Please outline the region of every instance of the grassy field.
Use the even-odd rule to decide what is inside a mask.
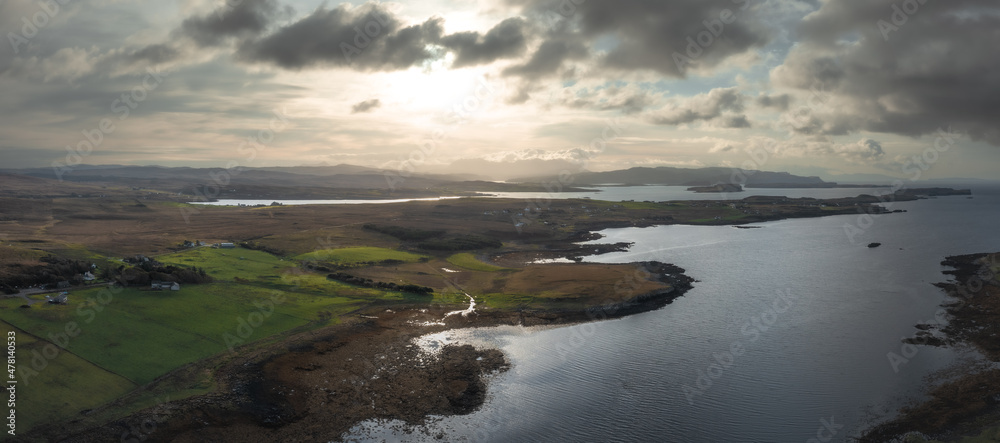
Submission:
[[[113,294],[102,288],[73,292],[70,305],[35,304],[31,309],[15,308],[23,302],[15,299],[2,300],[0,307],[5,308],[2,315],[8,323],[41,337],[57,334],[70,322],[76,322],[81,332],[69,341],[67,350],[107,370],[139,385],[145,384],[174,368],[227,350],[224,333],[235,334],[240,318],[247,319],[250,313],[258,311],[253,302],[264,304],[270,296],[270,291],[250,286],[226,284],[188,285],[181,291],[145,291],[132,288]],[[283,313],[281,305],[245,340],[251,341],[308,323],[308,319]]]
[[[295,260],[307,261],[328,262],[344,264],[352,264],[368,262],[379,262],[385,260],[399,260],[405,262],[415,262],[424,256],[407,252],[384,248],[370,247],[353,247],[351,248],[325,249],[319,250],[296,256]]]
[[[318,258],[348,264],[394,259],[415,264],[423,257],[412,253],[374,247],[345,248],[318,251],[288,260],[261,251],[199,247],[155,257],[162,263],[201,268],[216,279],[215,284],[183,285],[181,291],[150,291],[143,288],[116,289],[96,288],[73,290],[68,305],[35,304],[30,308],[21,308],[23,299],[0,299],[0,326],[19,331],[18,344],[24,364],[31,365],[30,356],[56,340],[70,323],[80,332],[64,341],[65,349],[55,358],[38,360],[47,367],[33,376],[20,409],[26,418],[21,423],[25,428],[49,420],[65,420],[84,410],[96,408],[189,363],[228,351],[231,345],[240,346],[298,328],[317,327],[339,321],[339,317],[376,301],[415,303],[464,303],[464,295],[452,293],[438,293],[428,296],[358,287],[327,279],[323,274],[305,272],[298,268],[298,259]],[[207,391],[213,383],[202,380],[196,386],[177,384],[161,394],[177,398]],[[7,248],[2,252],[14,261],[31,261],[43,253],[19,248]],[[136,402],[156,402],[153,397]]]
[[[46,367],[36,375],[32,373],[19,409],[25,418],[20,422],[23,430],[48,420],[65,420],[84,410],[96,408],[186,364],[229,351],[231,345],[236,347],[298,328],[313,328],[337,322],[339,318],[375,300],[411,302],[431,301],[431,297],[359,288],[326,279],[323,275],[298,271],[296,262],[279,258],[263,252],[244,249],[197,248],[157,257],[161,262],[203,268],[217,280],[214,284],[182,285],[181,291],[150,291],[143,288],[95,288],[72,290],[69,305],[38,303],[29,308],[20,308],[25,300],[16,298],[0,299],[0,326],[18,331],[19,362],[26,368]],[[177,384],[162,394],[174,398],[205,392],[212,382],[202,380],[196,386]],[[369,250],[343,252],[342,257],[402,257],[415,261],[419,256],[405,253],[393,254],[373,248]],[[32,367],[32,353],[60,340],[66,349],[53,359],[41,359]],[[58,337],[71,324],[76,334],[65,340]],[[437,295],[437,302],[456,302],[451,295]],[[156,402],[151,398],[139,401]]]
[[[50,334],[57,334],[73,321],[81,331],[65,343],[66,349],[35,377],[21,408],[24,416],[37,417],[37,421],[22,421],[22,429],[44,421],[63,422],[125,395],[127,404],[86,416],[85,420],[95,420],[156,403],[161,398],[179,398],[209,391],[214,384],[211,373],[176,375],[195,367],[185,365],[228,352],[231,344],[236,346],[269,340],[291,331],[322,327],[374,302],[385,303],[465,305],[464,290],[472,294],[483,307],[577,306],[587,293],[612,291],[604,286],[585,288],[565,282],[581,281],[585,287],[592,283],[574,272],[618,281],[624,274],[586,266],[549,274],[500,267],[479,261],[471,251],[439,258],[393,249],[400,246],[383,235],[366,231],[350,220],[261,238],[260,242],[288,252],[288,258],[248,249],[189,248],[173,252],[182,240],[240,238],[239,233],[211,229],[264,225],[283,228],[317,219],[307,214],[275,226],[274,217],[303,208],[281,208],[278,212],[203,208],[199,214],[192,216],[188,231],[174,233],[172,238],[146,239],[158,245],[145,244],[141,252],[167,264],[201,268],[215,279],[214,283],[199,285],[183,284],[180,291],[151,291],[135,287],[110,293],[105,288],[73,289],[68,306],[38,303],[25,310],[20,299],[0,299],[0,324],[26,331],[19,335],[19,345],[26,356],[51,344]],[[83,232],[93,232],[113,219],[96,216],[161,220],[180,215],[163,210],[187,207],[168,204],[140,206],[125,202],[101,212],[73,218],[67,224],[45,225],[45,243],[25,242],[0,252],[10,262],[33,262],[44,253],[35,248],[102,263],[106,258],[68,240]],[[327,279],[323,273],[305,271],[300,267],[302,260],[353,266],[349,273],[383,282],[409,283],[434,287],[435,293],[428,295],[378,290]],[[468,222],[459,207],[444,205],[417,204],[454,223],[451,227],[464,227]],[[104,245],[117,245],[116,239],[129,238],[135,225],[122,225],[97,240]],[[217,217],[239,212],[244,223],[217,224]],[[135,390],[169,373],[171,377],[152,385],[153,391]],[[504,218],[491,225],[498,233],[510,226]],[[309,252],[317,243],[339,247]],[[113,257],[129,255],[125,246],[115,250]],[[363,266],[395,259],[400,263]],[[370,219],[366,213],[358,213],[354,219]],[[629,206],[647,208],[655,205],[637,203]],[[318,214],[327,208],[305,208]],[[23,228],[39,229],[43,221]],[[442,271],[446,266],[460,271],[456,273]],[[140,248],[138,240],[127,247]],[[49,242],[49,236],[64,238]],[[483,204],[499,205],[492,199]]]
[[[232,281],[237,277],[250,280],[270,275],[277,275],[298,265],[293,261],[286,260],[264,252],[241,248],[229,249],[219,249],[208,247],[196,247],[181,252],[155,257],[160,261],[167,264],[174,264],[189,267],[194,266],[202,268],[210,275],[218,280]]]
[[[15,331],[16,337],[18,366],[31,368],[32,361],[38,361],[37,369],[30,371],[18,371],[17,400],[16,409],[19,430],[26,430],[44,422],[65,420],[73,417],[80,411],[98,407],[134,389],[136,385],[125,378],[112,373],[70,352],[59,352],[53,360],[43,357],[43,349],[50,342],[41,340],[6,322],[0,322],[0,333],[7,337],[7,331]],[[56,349],[50,347],[48,352]]]
[[[82,410],[97,407],[182,365],[228,351],[230,343],[237,346],[259,340],[294,328],[324,325],[363,305],[359,299],[271,290],[254,286],[229,283],[215,283],[206,285],[187,285],[180,291],[145,291],[132,288],[122,290],[110,298],[94,289],[73,292],[70,305],[35,304],[31,309],[17,308],[24,300],[14,299],[0,300],[0,315],[5,321],[4,326],[32,332],[18,334],[18,348],[22,359],[19,363],[31,365],[31,352],[46,345],[51,341],[32,338],[60,334],[69,322],[76,322],[79,334],[69,339],[66,348],[30,381],[22,408],[23,413],[42,420],[68,417]],[[185,393],[173,393],[174,399]]]
[[[505,268],[485,263],[479,260],[472,253],[458,253],[447,258],[448,262],[456,266],[470,270],[486,272],[493,272],[505,270]]]

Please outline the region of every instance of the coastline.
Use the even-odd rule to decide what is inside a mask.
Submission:
[[[683,294],[683,290],[646,291],[655,284],[634,287],[627,297],[618,297],[617,282],[625,281],[636,264],[585,264],[559,263],[534,266],[529,258],[562,258],[580,262],[584,255],[626,249],[629,244],[579,245],[574,243],[602,237],[594,231],[615,227],[636,227],[676,224],[737,226],[756,222],[829,215],[890,213],[877,204],[921,198],[911,193],[885,197],[865,196],[825,200],[776,197],[749,197],[737,203],[724,201],[618,203],[586,200],[554,200],[515,233],[509,227],[513,219],[510,200],[473,200],[443,204],[416,202],[383,207],[390,228],[423,232],[438,229],[446,239],[462,239],[484,230],[504,247],[479,255],[489,268],[508,260],[523,272],[510,279],[512,269],[492,269],[455,275],[440,266],[451,267],[450,252],[428,252],[431,262],[351,268],[358,277],[383,282],[391,277],[426,286],[439,277],[456,284],[453,291],[465,287],[498,303],[493,306],[478,306],[477,315],[468,319],[455,315],[442,325],[416,327],[407,321],[439,321],[445,313],[460,307],[450,301],[401,303],[366,300],[369,305],[338,317],[342,323],[303,333],[310,327],[289,330],[240,351],[241,356],[219,355],[178,368],[107,405],[81,411],[72,421],[43,425],[30,435],[42,441],[104,441],[125,435],[146,424],[149,432],[141,428],[143,441],[170,441],[185,433],[238,426],[262,432],[310,420],[308,401],[305,415],[280,397],[273,398],[254,374],[286,354],[317,348],[324,339],[342,343],[337,350],[378,332],[393,331],[346,358],[369,362],[381,344],[447,329],[505,324],[522,325],[559,325],[618,317],[659,308]],[[255,215],[257,235],[267,222],[269,247],[297,252],[313,239],[292,237],[288,232],[322,228],[336,220],[334,235],[353,243],[339,246],[380,246],[402,251],[420,250],[420,243],[405,238],[389,239],[385,234],[363,229],[375,210],[365,207],[339,208],[304,206],[262,210],[234,209],[207,211],[198,220],[200,229],[249,225],[217,222]],[[213,393],[162,403],[134,414],[133,410],[153,404],[150,392],[174,394],[161,383],[184,371],[208,373]],[[483,373],[502,369],[502,362],[477,369],[453,381],[475,386]],[[425,399],[396,399],[426,403],[427,413],[462,413]],[[485,355],[457,349],[454,360],[467,363]],[[445,380],[445,369],[424,371],[422,380]],[[244,238],[239,231],[212,234],[212,238]],[[142,215],[144,220],[173,208],[165,205]],[[127,411],[131,416],[113,420],[110,430],[93,430]],[[407,313],[416,317],[386,316],[386,308]],[[193,376],[174,385],[186,389]],[[364,373],[368,367],[355,367],[352,374]],[[454,392],[453,398],[464,398],[464,389]],[[518,294],[533,294],[528,304]],[[261,397],[266,407],[251,406]],[[391,398],[387,391],[371,393]],[[413,362],[415,355],[400,357]],[[353,422],[366,419],[359,414]]]
[[[1000,323],[1000,280],[998,276],[1000,253],[980,253],[947,257],[941,264],[953,268],[942,272],[953,277],[953,281],[935,284],[949,296],[936,317],[947,317],[946,323],[916,325],[917,333],[903,342],[913,345],[940,346],[969,346],[977,350],[983,357],[981,361],[958,369],[958,375],[944,376],[945,382],[928,387],[928,399],[901,409],[897,417],[874,426],[864,432],[857,440],[862,443],[892,441],[898,438],[908,442],[960,442],[974,435],[991,439],[973,441],[994,441],[1000,428],[1000,370],[995,366],[1000,360],[1000,339],[997,334]]]
[[[510,366],[504,354],[498,349],[476,349],[469,345],[447,345],[431,356],[420,352],[412,342],[414,338],[447,330],[505,325],[536,326],[559,326],[624,317],[661,308],[687,292],[694,281],[681,267],[657,262],[637,262],[650,276],[671,286],[665,289],[642,293],[620,301],[596,304],[580,309],[477,309],[471,316],[447,315],[455,306],[422,307],[376,306],[359,311],[344,323],[295,335],[224,362],[208,361],[205,366],[217,365],[215,371],[219,384],[213,393],[154,406],[114,421],[85,429],[65,429],[34,433],[31,437],[67,442],[115,441],[142,422],[152,429],[142,441],[153,442],[250,441],[336,441],[355,424],[371,419],[400,420],[409,424],[420,424],[430,415],[470,414],[485,402],[489,375],[506,371]]]

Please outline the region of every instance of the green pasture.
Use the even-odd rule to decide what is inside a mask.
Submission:
[[[187,364],[228,352],[231,341],[238,347],[292,330],[318,327],[338,321],[340,317],[376,301],[463,304],[466,298],[460,294],[419,295],[358,287],[327,279],[325,275],[298,270],[298,261],[243,248],[221,249],[201,247],[156,257],[162,263],[201,268],[217,280],[209,284],[182,284],[180,291],[151,291],[145,288],[95,288],[71,290],[68,305],[46,304],[40,294],[31,297],[38,302],[25,309],[21,298],[0,299],[0,328],[17,330],[19,363],[31,365],[32,352],[54,347],[53,342],[62,342],[65,346],[54,359],[43,359],[44,369],[30,375],[30,383],[23,384],[18,405],[20,430],[47,422],[64,422],[79,416],[81,411],[98,408]],[[140,405],[154,404],[160,396],[175,399],[210,391],[213,381],[195,373],[179,377],[175,374],[155,388],[155,394],[132,396],[127,406],[116,407],[94,415],[102,417],[133,410]],[[342,263],[376,262],[388,259],[417,262],[421,255],[387,249],[366,247],[337,249],[304,254]],[[59,337],[65,332],[69,324],[77,334],[65,340]]]
[[[458,253],[447,258],[448,262],[456,266],[470,270],[486,272],[492,272],[501,271],[507,269],[479,261],[472,253]]]
[[[385,260],[399,260],[405,262],[416,262],[424,256],[408,252],[384,248],[372,247],[354,247],[352,248],[344,248],[319,250],[296,256],[295,260],[339,263],[344,264],[351,264],[367,262],[379,262]]]
[[[0,322],[0,330],[6,338],[8,331],[16,331],[16,349],[15,356],[19,369],[16,374],[17,380],[16,402],[17,422],[20,431],[26,431],[41,423],[70,419],[83,410],[96,408],[134,389],[136,385],[128,380],[101,368],[70,352],[59,351],[52,360],[43,357],[43,349],[49,342],[40,340],[6,322]],[[49,356],[57,348],[49,347]]]
[[[363,303],[375,301],[384,301],[414,303],[465,303],[466,299],[460,294],[443,294],[435,292],[432,296],[395,291],[389,291],[352,285],[342,282],[329,279],[324,275],[313,273],[291,273],[280,276],[263,278],[260,282],[260,286],[297,294],[323,296],[330,296],[334,294],[354,303]]]
[[[210,275],[218,280],[232,280],[236,277],[252,280],[265,275],[277,275],[288,269],[296,266],[295,261],[285,260],[265,252],[241,248],[226,249],[206,247],[197,247],[180,252],[156,257],[156,259],[166,264],[172,264],[189,267],[198,267],[203,269]]]
[[[226,333],[247,343],[319,320],[319,312],[326,311],[335,317],[358,308],[361,301],[344,297],[297,293],[231,283],[214,283],[205,285],[184,285],[180,291],[149,291],[131,288],[112,293],[105,289],[97,288],[72,292],[69,304],[64,306],[39,303],[28,309],[16,308],[24,302],[15,298],[0,301],[0,316],[13,325],[41,337],[61,333],[69,322],[76,322],[81,332],[69,341],[67,350],[97,365],[140,385],[145,384],[179,366],[227,351]],[[246,337],[239,337],[237,328],[253,313],[271,313]]]

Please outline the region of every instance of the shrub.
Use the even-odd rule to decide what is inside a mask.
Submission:
[[[474,235],[466,235],[464,236],[433,240],[421,242],[417,246],[423,249],[431,250],[448,251],[473,250],[487,248],[498,248],[502,246],[502,242],[498,240],[483,237]]]
[[[399,285],[392,282],[388,282],[374,281],[371,279],[360,278],[343,272],[335,272],[327,275],[328,279],[339,281],[350,284],[365,287],[394,291],[407,292],[417,294],[429,294],[433,293],[433,288],[410,284]]]

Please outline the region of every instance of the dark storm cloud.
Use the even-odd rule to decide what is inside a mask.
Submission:
[[[636,70],[652,71],[674,77],[684,77],[689,69],[711,69],[733,56],[744,54],[764,45],[769,39],[768,28],[755,19],[750,0],[679,0],[668,2],[625,0],[613,2],[588,1],[575,6],[573,0],[508,0],[522,6],[523,17],[506,18],[484,33],[471,31],[444,35],[444,20],[436,16],[410,26],[379,2],[355,6],[345,3],[333,8],[322,6],[303,18],[275,29],[276,18],[282,11],[277,0],[245,0],[229,3],[211,14],[187,18],[174,34],[188,37],[200,46],[218,46],[236,40],[236,59],[244,62],[272,64],[290,70],[313,68],[345,68],[363,71],[398,70],[440,59],[449,51],[455,56],[452,68],[480,65],[523,56],[531,45],[533,51],[526,59],[504,70],[504,75],[522,77],[525,91],[532,89],[530,82],[555,75],[572,76],[577,72],[568,63],[592,58],[597,64],[596,76]],[[163,51],[159,56],[179,56]],[[567,12],[563,3],[569,4],[573,10]]]
[[[345,4],[333,9],[320,8],[308,16],[261,39],[246,43],[239,49],[239,56],[245,61],[272,63],[287,69],[299,69],[311,67],[349,67],[360,70],[388,70],[403,69],[437,57],[427,46],[440,40],[443,32],[443,19],[432,18],[419,25],[404,27],[396,16],[379,4],[369,4],[353,8]]]
[[[840,0],[824,2],[818,11],[806,17],[799,29],[801,42],[771,75],[777,85],[802,89],[804,95],[819,96],[818,104],[790,118],[790,128],[799,133],[837,135],[861,130],[919,136],[952,126],[954,130],[968,133],[973,139],[1000,145],[1000,39],[1000,4],[993,0],[957,0],[945,2],[920,2],[916,0]]]
[[[372,99],[357,103],[352,106],[352,114],[369,112],[381,106],[381,103],[379,99]]]
[[[217,10],[205,16],[187,18],[183,23],[179,31],[184,35],[191,38],[204,47],[218,44],[228,37],[237,37],[259,35],[265,31],[278,10],[276,0],[230,0]]]
[[[765,45],[770,39],[769,29],[754,17],[750,0],[683,0],[669,1],[623,0],[613,2],[605,1],[587,1],[577,5],[571,0],[507,0],[511,3],[522,6],[526,14],[543,23],[561,15],[566,22],[553,28],[550,39],[563,41],[562,46],[554,44],[542,44],[529,63],[520,69],[512,69],[507,73],[528,76],[555,73],[570,52],[565,49],[567,39],[586,44],[605,69],[616,71],[649,70],[673,77],[683,78],[691,67],[710,68],[718,65],[733,56],[743,54]],[[595,40],[605,38],[615,41],[611,48],[598,51],[593,47]]]
[[[566,40],[549,40],[542,43],[533,55],[523,64],[510,67],[504,70],[504,75],[514,75],[532,78],[543,77],[557,72],[562,66],[565,61],[585,58],[588,53],[587,47],[578,41]]]
[[[485,35],[481,35],[477,32],[464,32],[448,35],[441,40],[441,44],[455,52],[456,58],[452,67],[457,68],[489,63],[500,59],[518,56],[525,52],[527,43],[526,24],[523,18],[510,18],[503,21],[488,31]]]
[[[433,16],[421,24],[405,27],[400,19],[380,4],[369,3],[359,7],[343,5],[333,9],[320,8],[312,14],[263,38],[245,43],[240,49],[239,56],[246,61],[273,63],[288,69],[299,69],[311,67],[346,67],[361,70],[399,70],[442,57],[445,51],[452,51],[455,55],[454,68],[491,63],[497,60],[519,56],[525,52],[528,39],[526,21],[521,18],[509,18],[499,23],[484,34],[476,32],[462,32],[445,36],[443,32],[443,19]]]

